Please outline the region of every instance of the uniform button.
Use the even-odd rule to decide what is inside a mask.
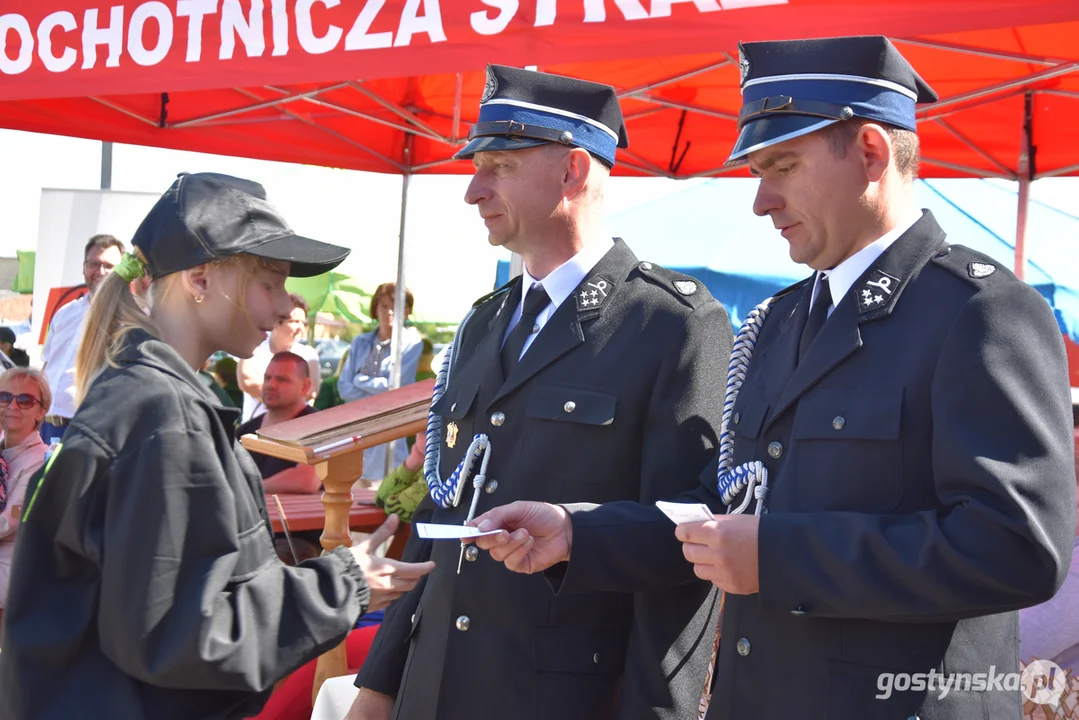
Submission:
[[[538,333],[540,330],[540,328],[539,324],[534,324],[532,328],[531,333],[534,334]]]
[[[834,430],[839,431],[843,429],[845,425],[845,418],[841,416],[838,416],[833,419],[832,424]]]
[[[485,489],[486,493],[491,494],[497,490],[498,486],[498,481],[493,479],[485,483]]]
[[[410,624],[415,624],[416,616],[415,612],[414,614],[412,614],[410,622],[412,623]]]
[[[457,629],[463,632],[467,631],[470,627],[471,622],[468,616],[463,615],[458,617],[455,624]]]
[[[747,638],[743,637],[737,641],[736,647],[738,654],[744,657],[749,655],[751,651],[751,646],[750,642]]]
[[[740,413],[735,412],[732,419],[733,420],[733,424],[737,425],[740,421]]]
[[[593,659],[594,664],[598,664],[600,663],[602,658],[601,654],[597,652],[597,653],[594,654]]]
[[[450,411],[452,412],[456,410],[457,404],[458,403],[453,403],[451,406]]]
[[[807,612],[806,607],[801,605],[796,608],[790,611],[792,615],[799,616],[805,615]]]
[[[575,410],[576,406],[573,401],[569,401],[564,404],[564,411],[567,413],[571,413]]]
[[[501,412],[497,412],[491,415],[490,421],[493,426],[498,427],[502,426],[505,421],[505,415]]]
[[[784,448],[782,444],[778,441],[774,441],[768,445],[767,450],[769,456],[774,459],[778,459],[782,456]]]
[[[466,561],[471,562],[475,562],[479,556],[479,552],[478,548],[474,545],[469,545],[465,551],[465,557]]]
[[[640,268],[644,270],[650,270],[654,267],[653,266],[650,262],[644,262],[640,263]]]

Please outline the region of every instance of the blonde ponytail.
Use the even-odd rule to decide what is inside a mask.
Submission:
[[[114,271],[103,279],[94,295],[85,321],[83,333],[76,356],[75,371],[76,403],[80,404],[85,397],[93,380],[107,366],[116,367],[115,358],[127,333],[135,329],[141,329],[155,335],[160,335],[156,325],[138,304],[130,288],[130,283]]]

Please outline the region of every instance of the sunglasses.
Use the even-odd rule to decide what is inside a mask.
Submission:
[[[0,391],[0,407],[6,407],[14,401],[20,409],[27,410],[41,403],[41,400],[27,393],[17,395],[4,391]]]

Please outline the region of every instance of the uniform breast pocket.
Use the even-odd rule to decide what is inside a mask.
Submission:
[[[478,383],[458,383],[447,388],[446,393],[432,406],[432,411],[441,417],[442,422],[440,451],[442,463],[440,471],[445,475],[457,466],[474,437],[474,415],[473,408],[479,387]]]
[[[764,391],[758,384],[746,384],[739,390],[738,397],[728,423],[728,430],[736,436],[745,439],[740,443],[736,443],[736,451],[745,449],[751,452],[759,435],[769,408]]]
[[[796,478],[796,507],[801,511],[848,511],[874,513],[885,513],[897,508],[902,496],[903,459],[901,438],[902,388],[871,392],[833,392],[805,398],[799,403],[793,427],[793,456]]]
[[[523,463],[530,474],[545,478],[559,477],[564,483],[557,502],[603,502],[612,498],[602,496],[605,476],[610,470],[610,462],[614,447],[617,399],[614,393],[563,385],[538,385],[531,390],[526,401],[525,412],[532,426]]]

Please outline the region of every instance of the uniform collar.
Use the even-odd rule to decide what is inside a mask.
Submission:
[[[543,280],[537,280],[529,273],[526,266],[523,271],[521,304],[522,308],[527,293],[535,283],[540,282],[550,298],[553,309],[557,309],[576,289],[612,247],[614,242],[611,238],[606,237],[587,244],[575,255],[546,276]]]
[[[848,258],[831,270],[815,273],[812,300],[815,304],[820,288],[820,279],[822,274],[828,278],[832,307],[837,306],[853,285],[874,262],[897,240],[919,220],[923,214],[919,211],[906,218],[891,230],[875,241]]]

